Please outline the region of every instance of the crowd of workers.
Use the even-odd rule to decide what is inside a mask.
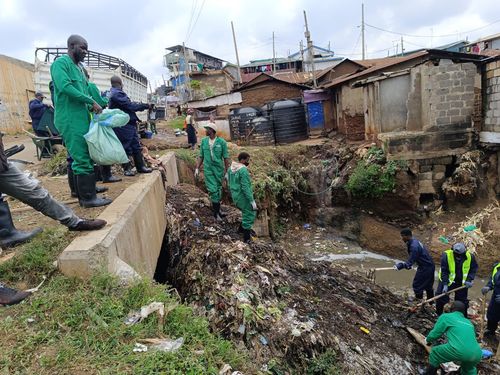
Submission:
[[[148,104],[132,102],[124,91],[121,78],[117,76],[111,78],[111,87],[107,96],[102,96],[96,85],[92,83],[82,63],[87,53],[87,43],[84,38],[73,34],[68,40],[68,54],[59,57],[51,66],[53,108],[43,103],[43,94],[37,93],[29,105],[34,131],[38,136],[49,136],[48,132],[39,126],[40,120],[46,110],[55,109],[55,127],[63,139],[68,152],[68,180],[73,196],[78,197],[81,207],[97,207],[111,203],[110,199],[97,197],[96,193],[107,190],[96,186],[96,169],[105,184],[122,180],[112,175],[110,166],[95,166],[90,156],[84,135],[88,131],[92,114],[100,114],[104,106],[120,109],[129,115],[130,120],[125,126],[114,129],[128,157],[133,159],[137,173],[150,173],[151,169],[145,165],[137,131],[138,118],[136,112],[152,109]],[[461,363],[462,374],[476,374],[476,364],[481,360],[481,350],[477,342],[474,327],[468,319],[468,289],[472,287],[478,267],[475,256],[459,241],[441,255],[436,295],[443,295],[436,300],[436,312],[439,317],[434,328],[426,337],[429,345],[445,334],[448,342],[433,347],[430,356],[430,364],[425,374],[435,374],[441,363],[456,361]],[[225,215],[221,210],[222,188],[227,183],[234,204],[242,211],[242,219],[239,230],[243,235],[243,240],[249,244],[252,240],[252,230],[258,208],[253,195],[252,184],[249,171],[250,155],[245,152],[239,153],[237,161],[231,161],[226,141],[217,135],[217,127],[213,119],[204,126],[207,137],[202,138],[194,176],[199,178],[202,167],[206,189],[210,198],[214,219],[220,222]],[[68,207],[58,202],[35,180],[29,178],[12,164],[8,162],[0,141],[0,191],[16,198],[74,230],[92,230],[102,228],[106,223],[102,220],[81,219]],[[418,268],[412,284],[417,302],[422,300],[425,293],[428,300],[434,297],[435,266],[432,258],[425,246],[413,236],[410,229],[402,229],[401,236],[407,246],[408,260],[395,265],[396,270],[411,269],[415,263]],[[494,336],[500,320],[500,263],[496,263],[487,284],[482,290],[483,295],[493,291],[488,307],[486,336]],[[6,247],[27,241],[39,232],[39,228],[29,232],[18,231],[14,226],[7,203],[0,198],[0,246]],[[189,108],[186,119],[186,130],[190,147],[194,149],[197,144],[197,132],[193,111]],[[449,295],[452,291],[456,294],[450,312],[444,314],[444,307],[450,300]],[[5,297],[0,286],[0,305],[15,301],[15,296]],[[125,176],[134,176],[131,162],[122,165]]]
[[[474,255],[467,249],[464,243],[458,242],[442,253],[438,275],[438,285],[436,291],[436,312],[439,318],[434,328],[427,337],[427,341],[430,345],[446,333],[447,343],[435,346],[431,349],[430,362],[426,374],[436,374],[440,364],[453,361],[461,362],[461,374],[477,374],[476,365],[480,361],[482,352],[476,340],[475,331],[471,322],[467,319],[469,306],[468,291],[472,286],[478,269],[478,265]],[[421,301],[425,292],[427,299],[434,298],[435,265],[432,258],[426,247],[414,237],[410,229],[406,228],[401,231],[401,237],[407,246],[408,257],[407,261],[398,263],[394,266],[396,270],[411,269],[416,263],[417,269],[412,286],[417,302]],[[481,291],[484,296],[493,290],[487,312],[487,327],[484,336],[494,338],[500,319],[500,262],[495,264],[486,286]],[[443,313],[446,304],[450,302],[449,296],[454,291],[455,299],[450,313]]]

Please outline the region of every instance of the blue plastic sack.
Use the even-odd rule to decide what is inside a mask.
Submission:
[[[113,128],[117,127],[121,127],[125,125],[129,122],[130,118],[128,114],[119,109],[103,109],[102,113],[94,116],[94,121],[98,122],[100,126],[104,126]]]
[[[128,121],[129,116],[121,111],[117,109],[126,116],[126,120],[125,124],[121,124],[125,121],[125,117],[118,113],[111,114],[108,112],[106,114],[96,115],[91,122],[89,131],[84,136],[88,146],[90,156],[95,163],[102,165],[122,164],[130,162],[121,143],[112,129],[112,127],[122,126],[126,124]],[[117,111],[115,110],[104,110],[106,111]]]

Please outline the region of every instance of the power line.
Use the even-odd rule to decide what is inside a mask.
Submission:
[[[466,34],[480,30],[486,28],[499,22],[500,22],[500,19],[497,20],[492,22],[486,25],[473,29],[465,31],[461,31],[458,33],[449,34],[435,35],[420,35],[408,34],[389,30],[365,23],[365,26],[367,26],[377,30],[397,35],[418,38],[431,38],[450,37],[455,36],[458,34]]]
[[[190,37],[195,28],[195,27],[203,9],[204,5],[206,0],[203,0],[203,1],[199,10],[195,21],[188,36],[186,41],[189,40]]]
[[[187,29],[186,30],[186,34],[185,38],[186,40],[188,35],[191,27],[194,15],[196,10],[197,4],[197,0],[192,0],[191,14],[190,17]]]

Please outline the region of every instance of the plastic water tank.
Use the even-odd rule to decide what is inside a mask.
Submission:
[[[285,144],[307,139],[308,137],[308,131],[304,107],[300,102],[293,100],[281,100],[272,104],[272,116],[274,128],[275,139],[277,144]]]

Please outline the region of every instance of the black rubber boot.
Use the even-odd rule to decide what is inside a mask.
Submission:
[[[144,159],[141,153],[137,153],[139,154],[134,154],[133,157],[136,169],[138,173],[151,173],[153,169],[146,167]]]
[[[39,233],[42,232],[42,228],[36,228],[31,231],[20,231],[16,229],[13,223],[11,213],[9,208],[8,203],[2,200],[0,203],[0,247],[11,247],[28,241],[34,237]]]
[[[130,162],[128,163],[122,164],[122,167],[124,171],[124,175],[130,177],[135,176],[136,173],[132,170],[132,166]]]
[[[29,292],[23,291],[19,291],[0,285],[0,305],[12,305],[16,304],[20,302],[32,294]]]
[[[104,206],[109,204],[113,201],[110,199],[97,197],[96,192],[96,184],[95,175],[93,173],[85,175],[76,175],[78,190],[80,207],[81,206],[85,208],[96,207]]]
[[[438,368],[434,367],[431,365],[429,365],[426,370],[424,374],[425,375],[436,375],[438,370]]]
[[[220,202],[212,202],[212,209],[214,218],[218,221],[222,221],[223,220],[220,214]]]
[[[94,178],[96,178],[96,182],[102,181],[102,177],[101,173],[100,166],[96,165],[94,165],[94,173],[96,177]]]
[[[103,183],[111,183],[118,182],[122,181],[122,179],[114,176],[112,175],[111,166],[109,165],[107,166],[101,166],[101,171],[102,179]]]
[[[78,197],[78,192],[77,194],[75,183],[75,179],[72,168],[68,165],[67,170],[68,184],[70,188],[71,193],[71,197]]]
[[[247,229],[243,229],[243,241],[248,244],[250,244],[252,241],[251,234],[251,230]]]

